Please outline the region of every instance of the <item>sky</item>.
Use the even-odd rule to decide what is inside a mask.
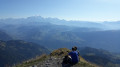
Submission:
[[[36,16],[49,17],[62,19],[69,20],[73,20],[90,21],[120,21],[120,0],[0,0],[0,18],[24,18],[32,16]]]

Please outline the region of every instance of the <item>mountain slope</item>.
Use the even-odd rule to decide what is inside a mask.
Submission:
[[[65,26],[53,25],[54,24],[39,22],[38,25],[35,21],[34,24],[31,25],[32,22],[31,21],[29,25],[24,24],[26,25],[14,25],[16,26],[11,25],[7,28],[9,29],[5,29],[6,27],[3,29],[5,30],[15,39],[23,40],[31,42],[34,42],[38,44],[40,43],[44,45],[46,47],[54,49],[57,48],[61,47],[65,47],[65,45],[68,46],[66,47],[70,47],[74,46],[71,44],[76,44],[81,45],[79,44],[83,41],[71,32],[68,32],[73,29],[73,28]],[[70,44],[68,45],[66,45],[66,44]]]
[[[0,40],[4,40],[5,41],[13,39],[11,38],[13,37],[10,37],[7,33],[2,30],[0,30]]]
[[[100,31],[86,32],[80,32],[78,31],[73,33],[77,35],[75,36],[77,36],[84,40],[84,41],[83,45],[84,44],[87,46],[96,48],[100,48],[108,50],[112,52],[120,52],[119,47],[120,41],[120,37],[119,33],[120,35],[120,30],[111,30],[107,31]]]
[[[109,52],[105,50],[99,49],[89,47],[86,47],[82,48],[78,48],[79,51],[81,56],[86,60],[93,63],[103,67],[120,67],[120,55],[119,58],[116,54],[112,53]]]
[[[63,57],[68,54],[69,51],[70,53],[70,50],[66,48],[59,48],[61,49],[54,50],[54,51],[49,54],[51,55],[46,56],[48,55],[43,55],[35,59],[25,62],[22,64],[17,65],[16,67],[27,67],[31,66],[44,67],[62,67],[62,63],[61,65]],[[97,66],[87,62],[88,61],[85,61],[80,55],[80,62],[77,64],[71,67],[97,67]]]
[[[0,67],[5,67],[3,66],[11,65],[22,62],[23,61],[37,56],[38,55],[45,54],[43,53],[48,53],[49,51],[45,48],[42,46],[38,45],[34,43],[27,42],[20,40],[12,40],[8,41],[0,41]]]

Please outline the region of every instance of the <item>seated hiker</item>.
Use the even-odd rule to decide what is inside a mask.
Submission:
[[[73,65],[79,62],[79,54],[77,50],[76,52],[77,48],[78,47],[72,47],[72,51],[67,55],[70,55],[72,59],[72,62],[71,62]]]

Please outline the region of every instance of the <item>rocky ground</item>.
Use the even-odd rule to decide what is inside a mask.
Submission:
[[[40,62],[37,66],[36,64],[36,67],[62,67],[62,66],[61,62],[62,64],[62,59],[60,58],[51,57],[49,58],[41,63]]]
[[[31,66],[28,67],[80,67],[82,66],[75,65],[71,66],[68,64],[67,64],[63,66],[62,62],[63,58],[59,58],[51,57],[46,60],[35,65]]]

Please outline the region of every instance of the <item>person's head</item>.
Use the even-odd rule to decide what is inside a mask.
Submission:
[[[75,45],[73,48],[72,46],[72,51],[76,51],[77,49],[77,47]]]
[[[72,47],[72,51],[75,51],[75,49],[76,48]]]
[[[78,47],[74,46],[75,50],[77,50],[77,48]]]

